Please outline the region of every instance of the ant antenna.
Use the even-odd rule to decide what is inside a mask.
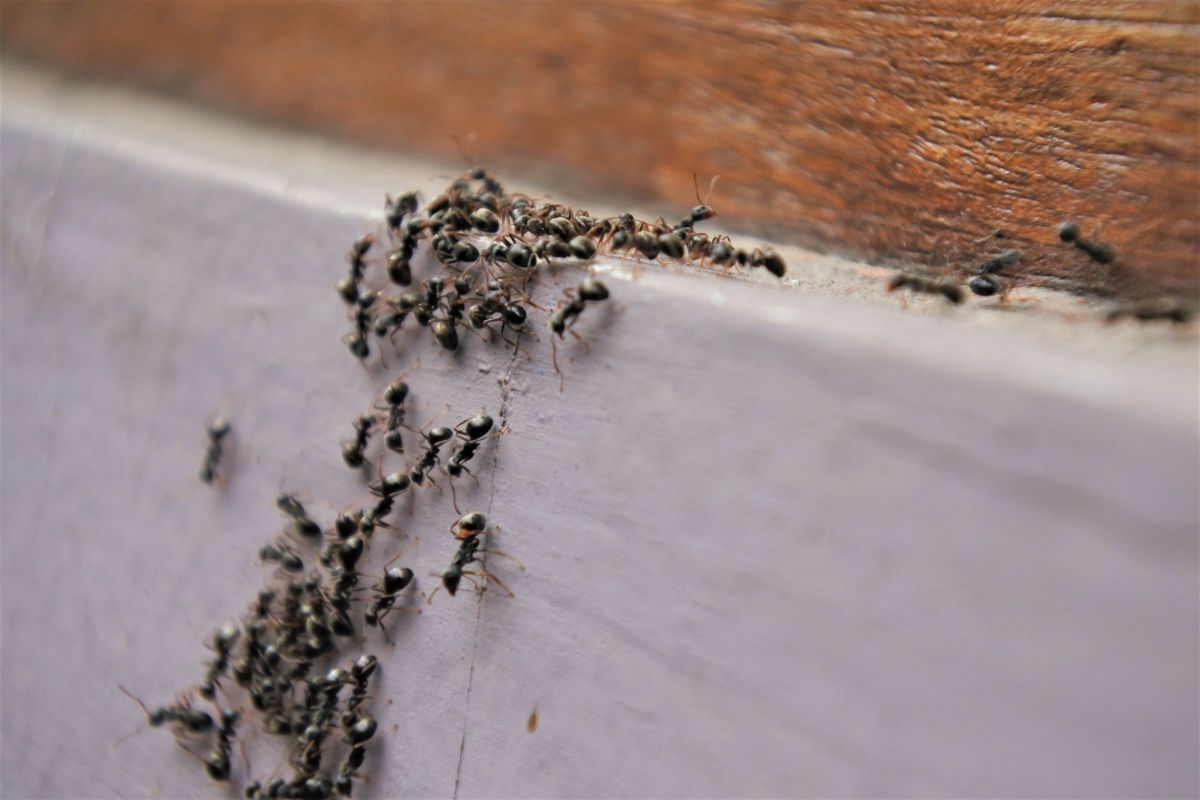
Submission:
[[[696,173],[693,173],[693,179],[696,197],[697,201],[702,205],[707,206],[709,200],[720,177],[719,174],[713,176],[710,182],[707,193],[701,202],[698,187],[698,177]]]
[[[450,138],[453,140],[460,151],[460,154],[466,162],[469,169],[473,169],[478,166],[478,161],[474,156],[474,144],[476,140],[476,134],[470,131],[466,136],[466,141],[464,142],[463,138],[457,134],[450,134]]]

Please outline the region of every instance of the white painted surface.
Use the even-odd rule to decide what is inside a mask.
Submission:
[[[506,378],[509,433],[463,499],[502,526],[497,545],[524,561],[526,574],[500,559],[491,565],[517,594],[447,597],[395,624],[396,649],[381,643],[380,729],[399,728],[371,753],[369,796],[1188,796],[1197,795],[1198,513],[1197,367],[1195,338],[1039,314],[899,308],[853,274],[796,288],[645,270],[638,281],[609,276],[614,302],[583,315],[592,351],[566,346],[566,392],[559,394],[544,331],[523,360],[472,338],[454,359],[416,345],[423,367],[411,379],[423,415],[451,404],[450,420],[499,403]],[[389,372],[363,371],[338,341],[348,325],[332,290],[344,251],[384,191],[437,183],[422,165],[352,157],[337,149],[278,137],[137,101],[14,79],[7,74],[0,145],[2,293],[0,772],[4,797],[211,796],[199,766],[161,733],[143,731],[116,747],[142,720],[116,683],[157,701],[199,678],[205,635],[250,602],[264,575],[252,554],[281,527],[270,501],[280,488],[299,490],[324,522],[364,490],[339,460],[337,443]],[[424,492],[403,524],[411,536],[377,539],[373,566],[399,550],[423,578],[449,561],[450,498]],[[230,485],[214,492],[196,481],[204,419],[227,406],[236,425]],[[536,705],[541,724],[529,735],[524,721]],[[792,269],[803,276],[810,261],[792,252]],[[543,284],[538,300],[550,305],[558,289]],[[159,122],[131,130],[138,113]],[[256,775],[277,767],[259,755]]]

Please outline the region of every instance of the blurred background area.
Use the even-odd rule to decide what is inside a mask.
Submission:
[[[4,56],[78,77],[146,87],[240,116],[454,163],[477,162],[551,188],[564,198],[591,197],[679,212],[694,204],[693,174],[704,192],[712,175],[722,176],[711,200],[723,226],[881,264],[963,274],[985,255],[980,241],[994,236],[1024,250],[1023,276],[1034,284],[1101,296],[1194,295],[1200,288],[1200,35],[1200,4],[1186,0],[1105,0],[1084,4],[1018,0],[905,2],[773,3],[726,0],[710,3],[295,2],[90,0],[2,0],[0,34]],[[1056,243],[1054,226],[1068,218],[1115,246],[1120,258],[1102,270]]]

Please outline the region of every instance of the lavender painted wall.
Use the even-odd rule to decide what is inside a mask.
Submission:
[[[561,348],[567,382],[560,394],[545,332],[523,342],[528,359],[472,338],[451,358],[422,343],[412,383],[421,418],[451,405],[446,420],[502,405],[511,432],[485,453],[479,484],[461,483],[460,500],[502,526],[496,543],[525,564],[491,563],[517,596],[459,594],[395,622],[395,647],[370,639],[382,662],[378,712],[385,735],[372,753],[367,796],[1178,796],[1198,793],[1197,377],[1195,339],[1073,322],[948,313],[928,305],[911,314],[869,292],[817,291],[649,270],[632,277],[615,264],[610,305],[580,321],[592,349]],[[187,125],[166,123],[144,142],[127,131],[101,136],[102,114],[90,109],[85,124],[28,98],[6,106],[2,134],[2,403],[0,772],[4,797],[208,796],[218,792],[166,734],[137,729],[143,717],[116,684],[158,701],[199,678],[207,632],[245,609],[264,577],[253,553],[281,527],[271,502],[278,489],[298,490],[323,522],[365,489],[341,464],[336,444],[391,372],[361,369],[338,342],[348,325],[332,290],[348,241],[371,226],[358,201],[429,178],[402,168],[367,184],[298,179],[269,157],[245,172],[186,144]],[[402,549],[428,590],[449,556],[450,497],[425,492],[401,521],[409,535],[377,540],[372,569]],[[217,492],[197,481],[204,420],[224,409],[236,429],[230,484]],[[270,137],[230,125],[220,147],[251,152]],[[253,746],[256,774],[276,768],[278,755]],[[560,288],[543,282],[536,299],[551,305]],[[541,723],[530,735],[524,722],[536,705]]]

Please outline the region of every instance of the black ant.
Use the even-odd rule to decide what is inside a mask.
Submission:
[[[482,561],[478,556],[482,543],[478,536],[473,535],[462,540],[460,545],[450,565],[441,575],[442,586],[451,596],[455,596],[463,576],[481,574],[464,570],[470,563],[479,563],[482,575],[492,579],[512,598],[513,593],[494,575],[483,568]],[[430,595],[429,601],[431,601],[436,591]]]
[[[207,774],[214,781],[225,781],[229,779],[231,770],[231,764],[230,753],[236,726],[240,719],[239,713],[233,709],[223,709],[221,713],[221,724],[217,730],[217,741],[204,760]]]
[[[364,289],[358,296],[355,304],[354,319],[354,331],[343,336],[342,340],[353,355],[361,361],[365,361],[370,355],[369,335],[373,327],[374,318],[371,310],[378,299],[378,294]]]
[[[786,275],[786,264],[782,257],[774,250],[770,248],[762,249],[755,248],[751,254],[749,259],[751,267],[763,267],[774,276],[781,279]]]
[[[379,498],[374,507],[358,518],[358,530],[366,537],[370,538],[377,526],[390,527],[383,522],[384,518],[392,511],[398,496],[408,490],[413,482],[408,474],[399,471],[388,474],[369,486],[371,493]]]
[[[407,318],[421,303],[420,295],[415,292],[404,292],[394,299],[385,298],[383,302],[390,310],[386,313],[379,313],[374,317],[373,330],[378,338],[390,337],[402,328],[403,324]]]
[[[504,328],[511,328],[520,332],[528,317],[526,310],[523,306],[510,300],[506,292],[501,290],[500,284],[494,282],[489,284],[488,290],[483,296],[480,302],[467,308],[466,316],[473,329],[477,330],[490,326],[493,321],[497,320],[501,322],[500,334],[507,344],[518,347],[517,343],[504,337]]]
[[[350,269],[349,274],[339,282],[336,287],[339,295],[348,305],[356,302],[359,296],[361,282],[366,269],[365,256],[374,244],[374,237],[368,234],[361,237],[354,242],[346,256]]]
[[[549,328],[561,340],[564,332],[570,330],[588,302],[597,302],[605,300],[610,296],[606,286],[592,276],[587,276],[575,290],[569,289],[564,290],[564,294],[571,299],[566,304],[560,303],[549,320]],[[552,336],[552,359],[555,371],[560,374],[560,392],[562,388],[561,378],[562,374],[557,362],[556,343]],[[584,340],[573,331],[569,331],[578,339]]]
[[[233,625],[227,625],[213,635],[212,647],[217,657],[209,664],[205,679],[198,690],[200,695],[209,700],[214,699],[219,680],[227,671],[232,650],[240,635],[239,629]]]
[[[372,654],[364,654],[351,666],[350,679],[353,684],[351,696],[346,701],[346,714],[351,715],[344,720],[349,721],[356,713],[359,706],[366,700],[369,681],[378,666],[378,659]]]
[[[265,562],[277,562],[285,572],[296,573],[302,573],[304,569],[304,562],[299,556],[289,545],[282,543],[268,544],[260,548],[259,559]]]
[[[276,506],[281,512],[293,519],[295,530],[300,536],[311,539],[319,538],[322,533],[320,526],[309,517],[304,507],[294,495],[284,493],[276,497]]]
[[[342,457],[346,465],[352,469],[362,467],[365,462],[364,452],[369,442],[371,430],[375,423],[375,419],[368,415],[361,415],[354,420],[355,439],[341,442]]]
[[[385,220],[388,228],[394,231],[399,230],[403,224],[405,216],[415,213],[418,208],[418,201],[415,192],[406,192],[394,199],[389,195],[385,195]]]
[[[365,760],[366,748],[362,743],[351,748],[345,759],[342,763],[333,784],[335,790],[343,797],[351,796],[353,789],[353,778]]]
[[[459,547],[450,565],[441,575],[441,588],[445,588],[452,597],[456,594],[463,576],[480,576],[492,579],[511,597],[515,596],[501,580],[487,570],[478,555],[480,553],[490,553],[511,559],[524,569],[520,562],[502,551],[482,548],[482,537],[487,527],[487,518],[480,512],[470,512],[463,515],[451,525],[450,530],[459,542]],[[464,569],[473,562],[479,565],[480,572],[474,572]],[[431,603],[437,589],[427,599]]]
[[[962,289],[958,284],[948,280],[936,280],[913,274],[901,272],[892,277],[888,284],[888,291],[892,292],[902,288],[906,288],[916,292],[941,295],[952,304],[960,304],[963,299]]]
[[[1127,303],[1116,306],[1107,313],[1106,320],[1111,323],[1124,318],[1134,318],[1141,322],[1164,321],[1179,324],[1185,324],[1191,321],[1196,313],[1196,309],[1177,301],[1162,301],[1151,303]]]
[[[364,615],[364,622],[371,627],[379,626],[383,631],[382,620],[392,609],[399,594],[412,584],[414,577],[413,570],[406,568],[390,568],[385,571],[383,579],[375,588],[376,597],[367,609]]]
[[[1012,287],[1005,279],[1004,271],[1020,259],[1022,252],[1013,248],[983,262],[978,269],[978,273],[968,281],[968,286],[973,293],[980,296],[990,296],[1000,292],[1002,299]]]
[[[1080,236],[1079,226],[1073,222],[1066,222],[1058,226],[1057,232],[1060,240],[1065,243],[1072,243],[1077,248],[1083,251],[1094,261],[1101,264],[1108,264],[1115,260],[1116,255],[1115,249],[1110,245],[1101,242],[1089,240]]]
[[[159,727],[168,723],[173,723],[179,725],[179,730],[194,734],[204,733],[213,729],[215,724],[213,718],[206,712],[198,710],[192,708],[186,696],[171,706],[160,707],[152,711],[137,697],[124,687],[118,686],[119,690],[138,704],[146,715],[148,724],[152,727]]]
[[[383,400],[387,407],[388,413],[384,438],[385,445],[389,450],[402,455],[404,450],[403,436],[400,429],[404,424],[406,412],[405,402],[409,393],[409,386],[401,377],[390,383],[383,393]]]
[[[693,208],[688,218],[683,220],[675,226],[675,230],[690,229],[694,227],[695,223],[717,216],[716,212],[707,205],[708,200],[720,176],[716,175],[711,179],[709,188],[704,201],[700,200],[697,175],[693,172],[693,181],[698,205]]]
[[[466,463],[472,459],[481,445],[483,439],[493,427],[494,423],[492,418],[484,412],[461,423],[455,428],[455,433],[464,441],[451,455],[444,467],[451,480],[452,495],[456,512],[458,509],[454,487],[453,478],[458,477],[465,471],[474,477],[473,473],[466,467]]]
[[[227,418],[222,416],[214,420],[206,426],[206,434],[208,441],[204,462],[199,474],[200,479],[205,483],[212,484],[217,477],[217,471],[222,454],[222,440],[231,430],[231,424]]]
[[[454,431],[446,427],[438,427],[422,434],[426,442],[425,449],[417,463],[409,472],[409,477],[414,484],[421,485],[427,477],[436,484],[428,474],[438,462],[441,446],[451,439],[454,435]]]

